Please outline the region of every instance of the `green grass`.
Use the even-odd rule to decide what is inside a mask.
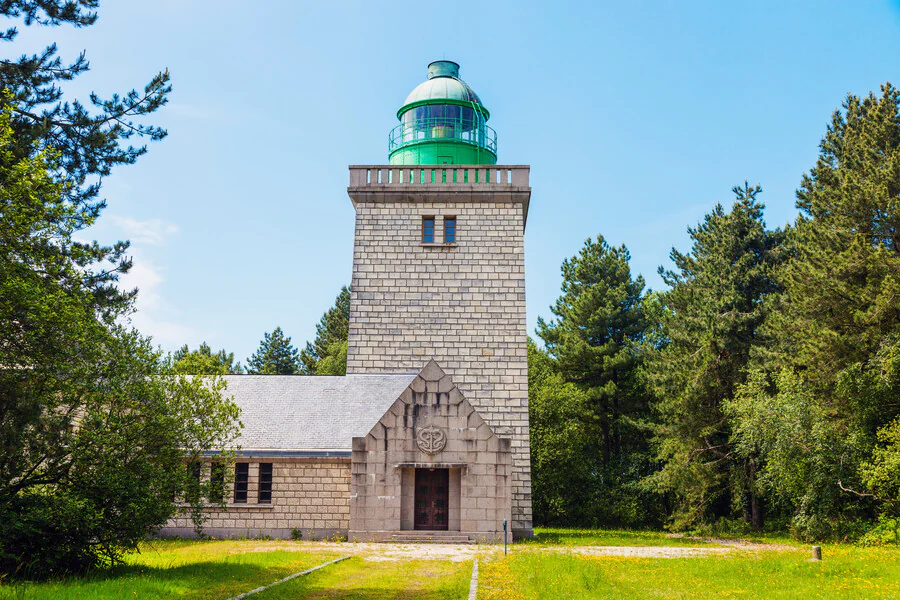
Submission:
[[[303,577],[281,584],[255,596],[253,600],[299,600],[322,599],[361,600],[461,600],[467,598],[472,567],[472,562],[455,562],[434,560],[394,561],[369,561],[359,557],[355,557]]]
[[[884,548],[864,548],[849,546],[825,546],[823,562],[810,562],[808,550],[733,552],[724,556],[666,559],[614,557],[588,557],[523,549],[505,558],[483,562],[480,566],[479,600],[542,600],[626,598],[686,598],[697,599],[744,598],[827,598],[831,599],[900,598],[900,550]]]
[[[520,542],[526,545],[555,546],[652,546],[683,547],[716,547],[717,544],[706,542],[702,540],[670,535],[664,532],[654,531],[626,530],[572,529],[557,528],[535,528],[535,538]]]
[[[227,598],[337,557],[334,553],[292,551],[299,546],[287,542],[227,541],[197,542],[193,541],[156,541],[142,546],[141,552],[126,557],[126,564],[111,571],[82,578],[72,578],[61,581],[0,586],[0,599],[95,600],[119,600],[128,598],[179,599],[213,600]]]
[[[701,541],[668,537],[662,532],[540,529],[536,540],[513,545],[507,558],[497,549],[485,548],[481,558],[479,600],[550,600],[614,598],[847,598],[900,598],[900,548],[823,545],[824,562],[811,563],[809,546],[730,550],[727,554],[685,558],[591,557],[574,554],[573,546],[715,546]],[[160,541],[142,546],[142,552],[127,556],[127,564],[112,571],[82,578],[38,584],[0,585],[0,600],[39,598],[51,600],[123,599],[224,599],[365,547],[321,545],[310,543],[247,540],[241,541]],[[472,561],[386,559],[376,550],[368,556],[358,556],[272,588],[256,596],[252,600],[323,599],[362,600],[462,600],[467,597]]]

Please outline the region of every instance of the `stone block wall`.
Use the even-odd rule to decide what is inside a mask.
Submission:
[[[502,522],[511,520],[511,444],[509,439],[498,437],[444,372],[434,362],[430,362],[366,436],[353,439],[350,517],[350,540],[385,541],[398,531],[414,529],[415,470],[432,468],[449,469],[449,495],[448,532],[467,534],[475,541],[502,541]],[[438,428],[444,435],[444,445],[434,453],[425,452],[417,443],[417,432],[423,428]]]
[[[356,224],[347,373],[417,372],[431,357],[436,360],[496,433],[512,443],[513,532],[530,536],[532,528],[527,382],[527,355],[525,302],[524,235],[526,202],[492,200],[491,194],[470,193],[465,201],[453,201],[453,195],[445,192],[386,192],[378,196],[365,197],[350,191],[356,206]],[[422,217],[435,216],[435,241],[443,240],[443,217],[456,217],[456,243],[422,244]]]
[[[226,492],[229,501],[226,509],[208,508],[204,530],[206,534],[219,538],[270,536],[274,538],[289,539],[294,529],[301,531],[303,539],[320,539],[337,535],[347,536],[349,524],[350,469],[349,458],[295,458],[275,457],[269,458],[237,459],[237,462],[250,462],[247,503],[233,503],[234,490],[230,486]],[[259,466],[260,462],[273,464],[272,500],[270,504],[258,503]],[[195,535],[189,515],[180,515],[173,519],[161,530],[160,535],[190,537]],[[210,471],[209,464],[204,464],[201,477],[208,478]]]

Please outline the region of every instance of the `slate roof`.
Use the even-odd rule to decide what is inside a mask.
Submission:
[[[350,455],[352,437],[365,436],[415,378],[417,374],[355,374],[339,376],[228,375],[224,377],[227,383],[226,395],[231,395],[242,411],[240,419],[244,426],[239,443],[244,454],[271,450],[273,454]]]

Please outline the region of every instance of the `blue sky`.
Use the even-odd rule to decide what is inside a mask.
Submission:
[[[687,226],[697,223],[716,202],[730,203],[732,187],[746,180],[762,185],[768,224],[781,225],[794,217],[794,193],[802,174],[814,164],[819,142],[832,113],[848,93],[864,94],[888,80],[900,85],[900,5],[899,1],[687,2],[366,2],[105,0],[93,28],[23,28],[17,42],[0,47],[7,56],[37,51],[49,40],[57,41],[64,59],[86,49],[92,70],[64,88],[69,98],[111,94],[143,86],[158,70],[169,68],[175,85],[170,104],[150,121],[170,130],[135,166],[119,168],[103,185],[109,208],[86,236],[105,242],[131,238],[136,267],[123,283],[141,288],[133,323],[166,350],[203,341],[233,351],[243,362],[255,349],[264,333],[280,325],[299,347],[313,336],[316,322],[351,276],[353,209],[346,195],[347,165],[387,162],[387,135],[408,92],[425,78],[427,62],[444,57],[461,63],[461,74],[489,107],[498,136],[500,164],[531,164],[533,193],[526,237],[528,332],[559,294],[561,260],[576,253],[586,238],[599,234],[631,250],[633,271],[644,275],[650,287],[660,289],[657,266],[667,264],[670,247],[688,248]]]

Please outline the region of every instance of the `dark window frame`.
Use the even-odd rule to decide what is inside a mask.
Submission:
[[[201,486],[202,464],[200,461],[192,461],[187,463],[186,468],[188,477],[185,492],[185,501],[191,503],[200,501],[201,491]]]
[[[274,469],[273,463],[259,463],[259,471],[257,501],[258,504],[271,504],[272,498],[272,485]]]
[[[212,461],[210,467],[210,496],[209,501],[219,503],[224,502],[225,496],[225,476],[226,466],[224,462],[220,461]]]
[[[423,244],[433,244],[435,239],[436,227],[436,216],[422,216],[421,239]]]
[[[234,500],[233,498],[233,503],[247,503],[248,490],[249,484],[249,463],[245,462],[235,464]]]
[[[455,244],[457,237],[457,216],[447,216],[443,218],[444,227],[443,238],[445,244]],[[452,232],[448,236],[448,231]],[[449,228],[448,223],[450,223]]]

